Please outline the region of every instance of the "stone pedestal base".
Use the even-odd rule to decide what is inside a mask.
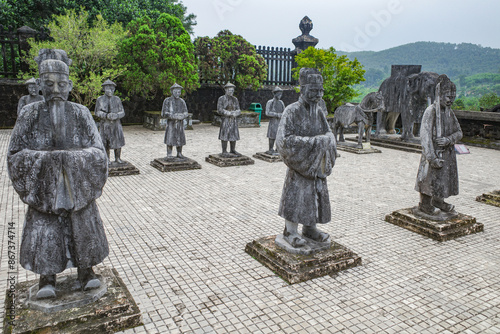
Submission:
[[[243,155],[239,156],[235,156],[225,157],[221,156],[221,154],[214,154],[207,157],[206,158],[206,162],[208,162],[217,166],[222,167],[238,166],[255,164],[254,160],[248,157]]]
[[[500,207],[500,191],[492,191],[494,192],[486,193],[477,197],[476,196],[476,200],[482,202],[499,207]]]
[[[108,167],[108,176],[117,176],[136,175],[140,173],[140,172],[135,166],[128,162],[125,161],[122,163],[111,162]]]
[[[282,160],[281,156],[279,155],[280,154],[276,155],[269,154],[265,152],[259,152],[252,156],[255,158],[269,162],[281,162]]]
[[[418,137],[413,138],[406,141],[402,141],[400,135],[372,135],[370,141],[371,139],[371,144],[382,147],[387,148],[405,151],[415,153],[422,153],[422,148],[420,142],[420,138]],[[346,138],[346,140],[357,141],[357,139],[351,138]]]
[[[184,170],[201,169],[201,165],[194,160],[187,158],[182,159],[176,158],[170,159],[162,158],[158,158],[153,161],[149,164],[162,172],[180,171]]]
[[[445,241],[450,240],[467,235],[484,231],[484,225],[477,222],[475,218],[470,216],[458,213],[455,217],[443,220],[432,220],[434,219],[420,217],[414,213],[415,208],[408,208],[395,211],[384,218],[388,222],[407,229],[438,241]]]
[[[339,150],[357,154],[366,154],[377,153],[381,153],[381,151],[372,147],[371,147],[370,143],[363,142],[363,148],[359,148],[357,147],[357,143],[351,142],[337,142],[337,150]]]
[[[278,275],[287,282],[291,284],[302,282],[319,277],[333,274],[346,269],[361,265],[361,258],[357,255],[345,247],[332,241],[329,248],[310,255],[291,254],[275,244],[276,235],[272,235],[258,239],[246,245],[245,251],[252,256],[258,261]]]
[[[58,275],[56,287],[57,298],[53,300],[36,300],[36,293],[38,289],[38,280],[30,281],[16,284],[15,299],[7,292],[6,305],[15,305],[14,319],[4,318],[4,333],[8,334],[59,333],[75,334],[86,333],[112,333],[141,325],[142,323],[140,311],[125,285],[114,269],[96,267],[95,271],[101,281],[102,288],[84,292],[74,287],[78,284],[75,275]]]

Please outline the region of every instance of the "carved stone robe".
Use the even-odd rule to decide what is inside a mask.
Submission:
[[[104,146],[109,149],[119,149],[125,145],[125,141],[120,118],[121,120],[125,115],[124,109],[120,98],[116,96],[109,97],[105,95],[98,97],[96,102],[95,115],[101,119],[100,121],[99,130]],[[107,119],[106,115],[110,113],[116,113],[118,117],[114,120]]]
[[[219,97],[217,107],[218,112],[221,116],[221,124],[218,139],[224,141],[236,141],[240,139],[238,125],[236,117],[232,116],[232,112],[240,109],[239,103],[237,98],[233,96],[224,95]]]
[[[331,219],[331,211],[326,177],[330,175],[335,162],[336,154],[336,140],[328,124],[323,110],[319,107],[313,110],[300,97],[299,101],[286,107],[279,125],[276,140],[278,150],[284,162],[288,167],[283,189],[279,210],[279,215],[289,221],[309,226],[319,223],[328,223]]]
[[[188,112],[187,107],[185,101],[181,98],[175,98],[172,96],[165,99],[163,103],[161,115],[167,119],[166,129],[165,134],[164,143],[169,146],[184,146],[186,143],[184,128],[184,119],[188,116]]]
[[[268,128],[267,137],[271,139],[276,139],[276,135],[281,116],[285,108],[285,106],[282,100],[278,100],[273,98],[274,99],[269,100],[266,105],[266,109],[265,113],[270,119]]]
[[[436,145],[435,140],[437,136],[436,123],[436,110],[434,104],[426,109],[423,116],[420,132],[422,148],[422,153],[416,181],[415,190],[426,195],[444,198],[459,194],[458,168],[457,168],[456,153],[453,146],[462,138],[462,132],[458,121],[453,111],[449,110],[441,112],[441,121],[442,137],[446,137],[450,140],[450,144],[444,148]],[[431,161],[438,157],[438,151],[442,151],[443,167],[438,169],[431,166]]]
[[[46,102],[35,102],[24,107],[12,133],[7,156],[9,176],[15,189],[22,201],[28,205],[20,250],[20,262],[23,268],[44,275],[57,274],[70,267],[88,268],[102,262],[109,252],[107,239],[95,200],[100,196],[107,177],[107,159],[105,150],[93,118],[86,107],[72,102],[64,102],[64,109],[54,113],[48,109]]]

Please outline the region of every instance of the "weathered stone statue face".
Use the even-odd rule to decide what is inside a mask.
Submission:
[[[227,89],[226,87],[225,94],[229,96],[233,96],[234,92],[234,87],[228,87]]]
[[[310,104],[314,104],[318,103],[321,99],[323,97],[324,93],[323,85],[321,84],[309,84],[302,88],[302,97],[305,101],[306,103]]]
[[[279,92],[274,92],[274,98],[279,99],[277,100],[281,99],[283,93],[281,91]]]
[[[104,87],[104,91],[106,96],[110,97],[113,96],[115,89],[115,87],[111,85],[107,85],[105,86]]]
[[[56,101],[67,101],[69,94],[72,89],[72,82],[67,74],[59,73],[43,73],[40,78],[40,86],[42,93],[44,97],[47,102]]]
[[[181,89],[179,88],[175,88],[170,92],[172,92],[172,96],[174,96],[174,98],[179,98],[181,94]]]
[[[29,94],[29,95],[34,96],[38,95],[38,86],[35,84],[29,84],[27,87]]]
[[[445,91],[441,92],[440,100],[440,104],[442,108],[451,107],[456,97],[456,93],[454,90],[450,89],[446,89]]]

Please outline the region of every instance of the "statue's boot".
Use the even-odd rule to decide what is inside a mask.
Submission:
[[[178,146],[176,147],[177,153],[177,157],[181,159],[185,159],[185,157],[182,153],[182,146]]]
[[[305,246],[308,242],[302,238],[297,232],[298,224],[286,220],[285,223],[285,227],[283,233],[284,240],[288,242],[291,246],[295,248],[299,248]]]
[[[449,213],[456,213],[455,209],[454,211],[455,206],[451,204],[444,202],[444,199],[442,198],[433,197],[431,202],[433,206],[439,208],[441,211]]]
[[[40,275],[39,288],[37,295],[36,294],[37,299],[42,299],[55,298],[56,296],[55,285],[56,287],[56,276],[55,274],[53,275]]]
[[[88,291],[87,290],[99,288],[101,285],[101,283],[93,271],[92,267],[88,268],[78,268],[77,272],[78,274],[78,280],[79,280],[84,291]]]
[[[303,236],[318,242],[324,242],[328,240],[329,236],[329,234],[325,232],[320,231],[315,225],[310,225],[312,226],[303,226],[302,230],[302,234]]]
[[[272,155],[276,152],[273,149],[275,140],[273,139],[269,139],[269,149],[266,153],[270,155]]]
[[[108,164],[111,164],[110,153],[110,149],[108,148],[106,148],[106,152],[108,160]]]
[[[227,146],[228,142],[226,141],[221,140],[222,150],[221,156],[224,157],[229,157],[230,155],[227,151]]]
[[[230,153],[237,156],[241,156],[241,154],[235,150],[236,142],[237,141],[231,141],[230,144]]]
[[[120,164],[124,163],[123,162],[121,159],[121,148],[117,149],[114,150],[115,156],[115,161]]]
[[[166,159],[168,160],[174,158],[172,157],[172,153],[173,147],[172,146],[168,146],[167,144],[167,154]]]
[[[420,202],[418,206],[419,210],[429,215],[436,216],[440,214],[441,210],[433,205],[432,202],[432,197],[424,194],[420,193]]]

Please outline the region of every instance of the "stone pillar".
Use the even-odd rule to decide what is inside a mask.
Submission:
[[[295,46],[295,50],[291,52],[296,55],[311,46],[315,47],[320,40],[314,37],[309,34],[313,28],[313,24],[311,19],[306,15],[301,21],[299,25],[302,35],[299,36],[293,39],[292,42]]]
[[[27,40],[30,38],[34,38],[36,36],[37,32],[37,31],[27,26],[24,26],[18,29],[17,28],[17,32],[19,37],[19,42],[20,50],[21,50],[27,54],[28,54],[30,48],[29,44]],[[23,61],[21,61],[20,65],[21,71],[26,72],[30,69],[27,63]]]

